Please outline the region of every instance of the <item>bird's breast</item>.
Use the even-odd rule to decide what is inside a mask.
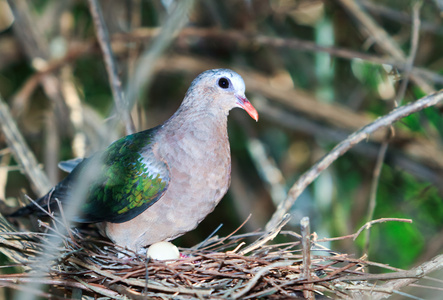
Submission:
[[[193,229],[212,211],[228,190],[230,182],[231,161],[229,141],[226,130],[220,134],[217,132],[207,133],[196,130],[187,131],[185,135],[177,131],[164,136],[162,144],[158,143],[154,152],[159,159],[167,164],[169,171],[169,186],[161,198],[140,215],[127,222],[119,224],[107,224],[106,232],[109,237],[119,244],[135,250],[147,245],[160,241],[173,239]]]
[[[219,201],[226,191],[229,185],[231,160],[229,142],[226,134],[222,135],[211,135],[202,133],[198,131],[192,131],[184,138],[179,138],[165,154],[165,161],[169,167],[171,179],[171,185],[168,191],[176,198],[186,202],[199,202],[210,203]],[[188,198],[183,196],[185,189],[189,194]],[[219,196],[221,192],[223,195]]]
[[[215,207],[226,193],[230,183],[231,160],[229,143],[226,130],[222,133],[216,132],[207,132],[196,130],[188,130],[185,135],[180,135],[178,131],[170,136],[169,144],[165,144],[165,149],[160,149],[159,153],[168,166],[170,179],[169,186],[162,198],[144,213],[149,218],[156,219],[167,227],[171,227],[171,238],[182,234],[195,228]]]

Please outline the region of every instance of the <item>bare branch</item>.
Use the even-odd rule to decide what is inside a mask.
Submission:
[[[416,275],[411,278],[407,278],[390,281],[382,285],[380,287],[393,290],[399,290],[399,289],[417,281],[418,279],[423,277],[435,271],[443,269],[443,255],[439,255],[417,267],[414,268],[406,272]],[[379,294],[375,293],[371,295],[372,299],[383,299],[389,296],[383,293]]]
[[[309,283],[311,280],[311,252],[310,225],[308,217],[304,217],[300,222],[302,239],[302,244],[303,266],[303,276]],[[304,284],[304,297],[307,299],[314,299],[315,297],[313,291],[313,287],[314,287],[312,283]]]
[[[320,173],[328,167],[339,157],[345,153],[351,148],[363,140],[367,139],[373,132],[381,128],[389,126],[395,122],[411,114],[435,105],[438,103],[443,101],[443,90],[438,92],[424,97],[416,101],[400,107],[392,111],[388,114],[380,118],[357,131],[344,140],[336,146],[325,156],[300,177],[288,192],[288,196],[283,202],[279,204],[276,211],[268,222],[265,228],[271,228],[277,224],[293,205],[298,197],[304,189],[318,177]]]
[[[388,35],[386,31],[377,24],[367,13],[362,10],[355,0],[337,0],[357,21],[358,19],[358,24],[362,27],[362,31],[368,36],[376,41],[377,45],[382,48],[385,52],[389,54],[395,59],[402,62],[406,63],[407,58],[401,49],[393,39]],[[411,79],[426,93],[431,93],[435,91],[431,86],[420,77],[412,74]]]
[[[130,112],[130,108],[123,94],[121,81],[118,75],[118,71],[111,47],[109,35],[105,26],[105,23],[97,0],[89,0],[90,9],[94,22],[95,27],[97,34],[97,38],[103,54],[106,67],[113,96],[117,110],[126,128],[126,134],[131,134],[135,132],[135,127]]]
[[[414,62],[418,47],[419,34],[420,30],[420,23],[419,14],[422,2],[417,2],[413,7],[413,31],[411,37],[411,49],[410,54],[407,59],[406,67],[404,71],[403,80],[402,80],[394,103],[394,107],[401,104],[403,101],[409,81],[410,75]],[[367,221],[372,220],[376,205],[376,198],[381,171],[388,147],[392,137],[394,136],[393,129],[391,130],[387,129],[386,133],[386,137],[381,146],[380,151],[377,157],[376,164],[373,173],[373,180],[371,186],[370,197],[367,216]],[[365,252],[369,254],[370,230],[369,227],[365,234]]]
[[[144,87],[149,86],[158,60],[166,49],[174,39],[178,33],[188,22],[188,16],[194,4],[194,1],[189,0],[187,1],[179,1],[175,2],[170,6],[173,6],[166,22],[160,30],[158,35],[152,43],[151,47],[145,50],[137,62],[137,67],[134,73],[131,77],[132,79],[128,84],[126,91],[129,107],[134,105],[137,93]]]
[[[27,145],[16,124],[10,113],[9,109],[0,94],[0,126],[6,138],[8,145],[12,152],[16,160],[21,166],[32,185],[33,189],[38,195],[42,195],[50,189],[51,185],[48,178],[39,166],[37,161],[34,155]]]

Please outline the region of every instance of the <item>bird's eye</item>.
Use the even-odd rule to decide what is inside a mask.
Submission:
[[[228,79],[223,77],[224,78],[221,78],[219,79],[218,84],[221,88],[225,89],[229,88],[229,84],[230,84]]]

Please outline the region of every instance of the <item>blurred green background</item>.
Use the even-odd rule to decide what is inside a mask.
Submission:
[[[231,111],[229,130],[233,160],[231,189],[215,211],[195,230],[178,239],[178,245],[191,246],[207,237],[220,223],[224,224],[217,234],[226,235],[232,232],[252,213],[251,219],[240,232],[249,232],[263,228],[288,190],[299,176],[349,134],[399,105],[413,101],[443,87],[443,34],[441,1],[370,1],[254,0],[195,1],[187,13],[180,14],[183,24],[158,33],[157,29],[172,23],[170,15],[174,9],[175,1],[138,0],[118,1],[100,1],[111,39],[124,89],[131,83],[145,78],[134,78],[135,70],[146,71],[148,81],[130,91],[137,95],[132,114],[138,130],[147,129],[163,122],[177,109],[191,81],[202,70],[221,67],[234,69],[245,79],[247,96],[260,114],[259,122],[255,123],[241,110]],[[125,134],[123,125],[117,122],[114,133],[104,132],[105,125],[117,117],[102,54],[96,42],[96,34],[86,1],[65,0],[11,1],[0,0],[0,94],[7,103],[24,137],[53,184],[66,175],[57,168],[58,161],[91,154],[104,146],[99,143],[103,138],[113,140]],[[433,107],[407,117],[393,126],[394,135],[388,140],[386,131],[379,131],[341,157],[306,190],[292,209],[292,219],[285,229],[296,230],[301,217],[309,215],[313,231],[321,238],[353,234],[368,220],[370,195],[376,195],[376,204],[372,218],[406,218],[414,220],[412,224],[391,222],[374,225],[370,231],[369,249],[365,245],[365,232],[355,242],[349,239],[327,245],[333,249],[359,257],[367,253],[370,260],[401,268],[410,268],[441,253],[443,248],[443,123],[441,107]],[[0,132],[0,198],[13,207],[24,192],[33,197],[37,196],[8,149],[4,136]],[[383,141],[388,143],[379,178],[373,174]],[[141,65],[140,56],[151,55],[150,65]],[[376,194],[370,189],[378,181]]]

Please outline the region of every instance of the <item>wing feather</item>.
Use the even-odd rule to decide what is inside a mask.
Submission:
[[[103,161],[99,176],[95,182],[90,186],[87,200],[83,208],[84,213],[80,221],[85,222],[96,222],[105,221],[119,223],[127,221],[138,215],[156,202],[163,194],[166,190],[169,182],[169,173],[167,165],[154,156],[152,149],[155,129],[151,129],[128,136],[115,142],[103,153],[97,158]]]

